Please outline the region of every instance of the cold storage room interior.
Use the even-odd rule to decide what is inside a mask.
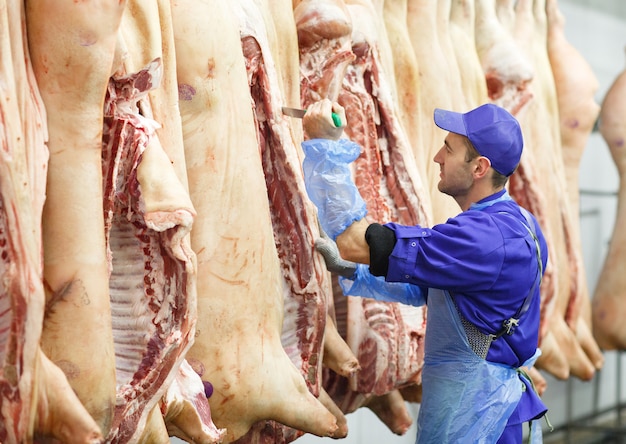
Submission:
[[[441,171],[434,161],[447,133],[432,122],[435,107],[463,112],[490,101],[519,118],[526,145],[518,170],[509,178],[509,193],[537,216],[551,253],[541,289],[540,355],[527,373],[550,411],[540,422],[546,444],[626,441],[624,402],[626,331],[622,276],[626,277],[620,200],[626,130],[626,25],[626,2],[602,0],[271,0],[129,0],[102,2],[0,0],[0,442],[137,443],[413,443],[420,406],[428,307],[341,295],[337,272],[329,272],[320,248],[322,219],[306,186],[303,109],[316,110],[321,97],[340,103],[345,110],[343,136],[359,146],[349,172],[368,207],[368,220],[428,227],[456,216],[460,206],[437,189]],[[505,372],[520,382],[511,365]],[[323,121],[336,126],[329,111]]]

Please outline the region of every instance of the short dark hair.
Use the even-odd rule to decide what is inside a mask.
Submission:
[[[476,150],[476,149],[472,143],[468,138],[464,136],[463,138],[467,149],[465,159],[467,163],[482,155]],[[505,176],[492,168],[493,172],[492,179],[492,185],[496,188],[505,186],[508,180],[509,176]]]

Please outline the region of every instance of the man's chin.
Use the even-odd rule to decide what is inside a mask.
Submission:
[[[444,194],[449,194],[446,189],[445,185],[440,181],[437,186],[439,192],[440,192]]]

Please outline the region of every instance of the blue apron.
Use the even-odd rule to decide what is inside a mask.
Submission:
[[[475,354],[469,344],[456,307],[448,291],[430,289],[428,297],[428,313],[427,332],[425,340],[425,360],[422,375],[422,401],[418,418],[416,443],[455,443],[492,444],[498,440],[521,397],[523,385],[518,376],[516,369],[505,365],[486,361]]]

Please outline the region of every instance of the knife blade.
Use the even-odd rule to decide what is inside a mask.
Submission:
[[[286,115],[297,118],[303,118],[306,113],[306,110],[297,108],[286,107],[282,107],[282,112]],[[341,127],[341,119],[338,114],[333,112],[332,115],[333,122],[336,127]]]

